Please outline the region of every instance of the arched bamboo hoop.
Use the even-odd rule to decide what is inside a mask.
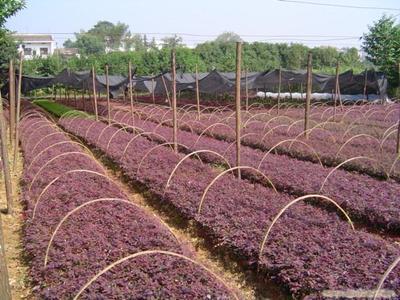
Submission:
[[[57,131],[61,131],[60,130],[55,124],[46,124],[48,125],[43,125],[36,129],[33,130],[35,131],[30,132],[27,137],[24,137],[25,140],[26,138],[26,142],[23,143],[27,146],[30,144],[32,136],[32,134],[36,133],[40,130],[44,128],[49,128],[53,129]]]
[[[269,126],[270,123],[275,120],[280,119],[285,119],[289,121],[289,124],[291,124],[295,121],[293,119],[287,116],[283,115],[278,115],[280,116],[276,116],[272,118],[266,122],[265,126]]]
[[[315,126],[313,127],[308,129],[304,131],[297,135],[294,139],[296,140],[300,138],[306,134],[308,134],[309,137],[311,137],[312,132],[316,130],[320,130],[329,135],[332,140],[333,143],[336,143],[337,141],[334,135],[328,130],[322,127],[319,127]],[[291,148],[292,144],[290,144],[289,149]]]
[[[383,150],[383,146],[386,141],[387,141],[390,136],[396,133],[397,133],[397,129],[394,129],[385,136],[380,143],[381,150],[382,148]]]
[[[230,172],[237,170],[242,170],[244,169],[251,170],[262,176],[271,186],[276,193],[278,194],[278,192],[275,187],[271,180],[262,172],[258,169],[248,166],[236,166],[238,167],[233,167],[222,172],[215,177],[205,189],[203,192],[198,209],[197,214],[200,214],[203,203],[206,196],[209,190],[219,178]]]
[[[22,128],[20,129],[24,129],[20,131],[21,135],[21,137],[28,139],[31,134],[32,134],[43,126],[48,126],[50,127],[52,123],[51,123],[46,119],[41,119],[31,124],[26,125],[30,127],[26,128]],[[40,125],[39,128],[35,128],[40,124],[42,124],[44,125]],[[28,134],[28,135],[26,138],[25,135]],[[30,131],[30,132],[28,131],[29,129]]]
[[[392,164],[388,174],[388,178],[389,178],[389,174],[390,175],[394,172],[395,166],[398,161],[400,161],[400,153],[394,160],[393,164]]]
[[[392,109],[391,111],[387,112],[385,116],[383,121],[386,122],[387,119],[389,115],[395,112],[398,112],[398,109],[394,108],[396,109]]]
[[[250,106],[249,104],[248,110],[250,110],[254,107],[252,106],[257,106],[258,105],[262,110],[264,107],[264,105],[263,104],[258,102],[256,102],[252,103]]]
[[[167,142],[155,146],[148,150],[144,155],[140,161],[137,168],[136,173],[136,174],[140,174],[139,173],[140,168],[144,161],[150,153],[157,149],[165,146],[169,146],[172,150],[174,150],[173,145],[174,147],[174,143],[172,142]],[[185,145],[180,143],[177,143],[177,145],[186,149],[190,149]],[[178,154],[174,152],[174,155],[175,153],[177,157],[180,154]]]
[[[321,120],[323,120],[325,118],[325,114],[330,111],[335,109],[333,107],[329,107],[327,108],[322,112],[321,116]]]
[[[42,137],[34,146],[30,152],[33,154],[35,153],[35,151],[40,144],[45,140],[50,137],[60,134],[61,135],[67,140],[67,137],[65,136],[71,136],[69,137],[74,138],[74,136],[73,136],[67,132],[65,132],[61,130],[55,132],[53,132]]]
[[[111,264],[98,273],[84,285],[73,299],[73,300],[77,300],[86,289],[95,281],[101,276],[108,271],[114,267],[128,260],[136,258],[142,256],[153,254],[161,254],[176,257],[190,262],[200,267],[214,277],[232,294],[234,299],[239,300],[238,296],[235,294],[223,280],[223,279],[213,272],[208,268],[202,264],[186,256],[173,252],[161,250],[145,250],[147,251],[142,251],[125,257]]]
[[[277,125],[269,129],[263,136],[261,140],[261,142],[265,142],[264,141],[267,135],[270,135],[268,134],[273,133],[273,131],[281,127],[287,127],[290,125],[284,124],[279,124],[281,125]]]
[[[320,165],[323,166],[323,165],[318,154],[314,149],[314,148],[307,144],[306,142],[294,139],[288,139],[279,142],[269,149],[269,151],[264,155],[259,164],[257,168],[260,169],[262,162],[265,160],[266,156],[270,154],[273,150],[279,146],[284,143],[291,142],[291,147],[293,144],[294,143],[299,143],[306,146],[306,147],[310,149],[317,159]]]
[[[304,121],[305,120],[301,119],[299,120],[298,120],[294,122],[291,124],[290,125],[288,128],[286,133],[289,134],[289,132],[293,126],[297,125],[298,124],[304,123]],[[318,124],[317,122],[313,120],[309,120],[310,124],[312,122],[317,125]]]
[[[340,121],[340,122],[344,122],[344,120],[348,115],[349,114],[353,112],[355,112],[362,115],[362,112],[359,111],[357,107],[353,107],[349,109],[343,114],[343,115]]]
[[[87,136],[90,130],[94,125],[98,125],[102,123],[98,122],[95,121],[91,123],[86,129],[84,136],[84,137],[86,141],[88,137]]]
[[[30,163],[29,164],[26,169],[26,173],[27,172],[29,171],[31,167],[40,156],[41,155],[53,147],[65,144],[77,145],[81,147],[86,150],[89,154],[91,154],[93,158],[95,158],[93,154],[91,151],[89,151],[91,150],[81,143],[75,141],[67,140],[65,141],[63,141],[52,144],[47,147],[34,156]]]
[[[129,146],[133,141],[139,137],[144,137],[153,135],[157,137],[166,142],[168,142],[165,137],[162,136],[156,133],[150,132],[143,132],[136,135],[129,141],[125,147],[121,157],[120,159],[123,159]]]
[[[122,126],[124,127],[120,127],[118,130],[114,132],[108,142],[106,147],[106,151],[108,151],[110,145],[115,136],[121,131],[123,130],[124,131],[127,133],[129,132],[125,129],[129,129],[130,128],[134,131],[132,132],[137,132],[137,127],[129,126]],[[138,133],[140,133],[139,131]]]
[[[400,262],[400,255],[389,267],[385,272],[381,279],[380,280],[378,285],[375,291],[373,298],[373,300],[376,300],[383,285],[386,279],[389,275],[395,268]]]
[[[381,140],[385,139],[386,135],[393,130],[395,130],[397,128],[398,124],[398,122],[395,122],[395,123],[386,129],[382,135]]]
[[[63,173],[54,179],[48,184],[46,186],[40,193],[39,195],[34,202],[35,203],[32,215],[32,221],[35,218],[38,205],[42,197],[52,185],[62,178],[69,175],[79,173],[85,173],[98,176],[105,179],[111,183],[115,185],[115,187],[119,187],[106,175],[92,170],[86,169],[76,169],[74,170],[70,170]]]
[[[269,117],[272,116],[269,113],[265,112],[261,113],[258,113],[253,115],[249,118],[246,121],[243,125],[243,127],[247,127],[248,122],[252,121],[251,120],[256,118],[262,115],[265,115]]]
[[[164,193],[169,186],[170,182],[171,181],[173,176],[179,167],[185,160],[194,155],[197,155],[197,157],[199,153],[210,153],[215,155],[223,159],[230,169],[231,167],[231,166],[226,158],[222,155],[214,151],[210,150],[198,150],[188,154],[178,162],[170,174],[167,181],[166,185],[164,189]]]
[[[23,138],[28,131],[31,130],[35,129],[31,126],[34,125],[37,123],[50,123],[44,118],[33,118],[28,121],[28,120],[21,121],[20,126],[19,124],[20,134],[21,138]]]
[[[219,125],[220,126],[226,127],[232,130],[235,135],[235,130],[232,129],[229,125],[222,123],[215,123],[211,125],[204,129],[198,137],[193,145],[193,147],[198,143],[200,139],[209,129]]]
[[[93,161],[93,157],[86,153],[82,152],[75,151],[73,152],[65,152],[58,155],[47,161],[38,171],[34,176],[28,187],[28,192],[30,192],[34,182],[35,182],[37,177],[41,172],[46,167],[55,160],[65,156],[68,155],[81,155],[86,157]],[[96,165],[104,172],[105,172],[104,167],[101,165],[96,161],[95,160]]]
[[[266,242],[271,231],[274,225],[285,211],[291,206],[296,203],[300,201],[312,198],[316,198],[329,201],[330,202],[334,205],[341,211],[348,221],[353,230],[355,230],[353,223],[350,217],[346,212],[337,202],[330,198],[326,196],[315,194],[310,194],[312,195],[307,195],[300,197],[297,198],[291,201],[286,205],[280,211],[275,217],[269,226],[265,235],[262,241],[260,248],[258,260],[260,263]]]
[[[340,153],[347,144],[353,140],[357,138],[363,137],[367,137],[371,139],[376,141],[378,143],[381,153],[383,150],[380,143],[379,139],[368,134],[361,133],[363,134],[358,134],[349,138],[346,142],[341,145],[339,149],[335,155],[335,159],[337,159]]]
[[[142,211],[143,211],[142,207],[131,201],[119,198],[100,198],[98,199],[90,200],[73,209],[66,215],[63,218],[58,224],[52,234],[46,250],[44,262],[44,267],[46,267],[48,262],[48,257],[51,245],[57,233],[64,222],[72,215],[83,208],[84,208],[89,205],[100,202],[118,202],[130,205],[135,207]],[[160,223],[164,226],[178,243],[179,245],[179,240],[178,238],[174,233],[157,215],[153,214],[150,216],[154,217],[157,221],[161,221]]]
[[[341,136],[340,140],[343,141],[350,132],[354,129],[361,126],[360,124],[356,124],[352,123],[347,126],[345,131],[343,135]]]
[[[101,131],[99,135],[96,140],[96,144],[99,144],[100,139],[104,133],[105,131],[106,130],[112,127],[114,127],[115,123],[113,123],[111,122],[110,124],[105,126]]]
[[[166,116],[172,112],[172,109],[168,109],[168,110],[164,112],[166,113],[164,113],[159,121],[159,123],[163,122]]]
[[[337,166],[330,171],[324,180],[321,186],[319,191],[322,192],[323,188],[327,181],[330,176],[337,170],[342,166],[347,163],[355,160],[359,160],[362,159],[374,161],[379,163],[378,160],[364,156],[359,156],[357,157],[353,157],[346,160],[337,165]],[[388,174],[387,175],[388,177]]]

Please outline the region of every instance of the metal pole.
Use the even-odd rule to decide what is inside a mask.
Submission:
[[[240,166],[241,165],[240,161],[241,133],[241,90],[240,86],[241,68],[241,53],[242,43],[237,41],[236,46],[236,84],[235,88],[236,104],[236,166]],[[241,177],[241,173],[239,168],[238,170],[238,176],[239,180]]]
[[[13,205],[11,176],[10,172],[8,154],[7,143],[7,139],[6,124],[4,119],[3,108],[3,103],[0,91],[0,122],[1,144],[1,154],[5,184],[6,191],[7,207],[7,212],[12,214],[13,210]],[[15,165],[14,168],[15,170]]]
[[[200,120],[200,97],[199,84],[199,80],[198,67],[196,63],[195,73],[196,72],[195,76],[196,86],[196,97],[197,109],[198,117]]]
[[[174,150],[176,154],[178,152],[177,137],[178,128],[177,125],[177,109],[176,88],[176,56],[175,49],[172,49],[171,53],[171,57],[172,77],[172,99],[173,119],[173,140]]]
[[[109,79],[109,67],[107,63],[105,66],[106,83],[107,101],[108,119],[108,123],[110,126],[111,122],[111,113],[110,100],[110,96]]]
[[[13,172],[15,172],[16,168],[16,164],[18,152],[19,140],[19,125],[21,101],[22,82],[22,78],[23,58],[23,52],[21,52],[20,54],[20,58],[19,73],[18,80],[17,101],[16,119],[15,126],[15,140],[14,149],[13,168]]]
[[[310,51],[308,54],[307,73],[307,90],[306,94],[305,113],[305,122],[304,127],[305,137],[308,138],[308,134],[309,122],[310,107],[312,88],[312,55]]]
[[[130,101],[131,115],[133,121],[134,119],[134,112],[133,95],[133,91],[132,74],[132,66],[130,60],[128,66],[129,85],[129,91]]]
[[[14,141],[15,116],[15,75],[14,64],[13,60],[10,60],[9,67],[9,94],[10,114],[10,139],[12,145]]]
[[[96,77],[95,68],[96,67],[92,66],[92,84],[94,104],[95,118],[97,122],[98,120],[98,109],[97,102],[96,85]]]
[[[282,69],[283,68],[279,67],[278,78],[278,97],[277,101],[278,99],[277,110],[277,114],[279,115],[280,106],[281,92],[282,76]]]

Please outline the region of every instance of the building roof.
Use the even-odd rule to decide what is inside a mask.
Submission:
[[[54,41],[52,35],[40,34],[13,34],[14,39],[18,41],[27,42],[52,42]]]

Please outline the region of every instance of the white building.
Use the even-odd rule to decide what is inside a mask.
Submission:
[[[20,51],[23,50],[25,59],[31,59],[35,57],[46,57],[53,54],[56,47],[56,44],[52,36],[53,35],[35,34],[14,34],[13,36],[19,46],[18,47]]]

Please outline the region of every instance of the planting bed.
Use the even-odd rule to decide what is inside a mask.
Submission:
[[[274,225],[262,252],[260,252],[263,239],[271,222],[284,206],[296,197],[283,193],[277,193],[272,189],[243,180],[239,180],[229,173],[222,177],[209,189],[200,207],[201,199],[205,189],[218,174],[216,170],[197,160],[187,160],[180,166],[167,187],[166,183],[172,171],[183,155],[175,153],[168,148],[162,147],[154,148],[158,144],[143,137],[134,135],[112,126],[86,119],[63,118],[59,123],[69,132],[83,139],[91,146],[102,151],[121,168],[124,174],[133,181],[143,184],[164,203],[174,207],[179,214],[188,220],[194,220],[203,231],[205,237],[215,244],[216,249],[227,250],[249,269],[256,270],[259,277],[272,279],[283,289],[296,298],[307,296],[314,299],[320,297],[323,290],[375,289],[383,273],[400,253],[400,249],[381,238],[365,232],[353,230],[351,226],[341,218],[342,214],[335,211],[328,211],[299,202],[289,208]],[[384,288],[400,293],[399,269],[397,267],[385,282]]]
[[[103,168],[82,146],[74,142],[51,122],[41,115],[28,104],[24,103],[24,116],[21,123],[21,144],[24,155],[25,166],[23,175],[22,200],[26,206],[24,240],[26,255],[30,263],[35,296],[39,299],[71,299],[78,295],[85,299],[119,299],[123,298],[136,299],[192,299],[196,298],[213,299],[231,299],[237,296],[213,274],[195,261],[194,254],[176,238],[170,230],[154,216],[146,212],[140,207],[128,201],[126,196],[115,183],[106,176]],[[117,263],[111,269],[100,276],[84,289],[86,283],[97,274],[112,263]]]

